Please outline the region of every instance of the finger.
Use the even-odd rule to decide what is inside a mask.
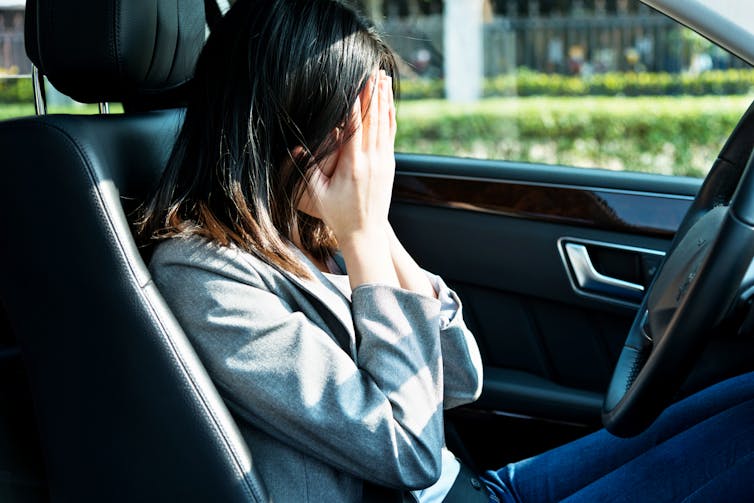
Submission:
[[[383,69],[380,71],[379,94],[379,145],[384,148],[388,145],[390,138],[390,114],[389,110],[390,104],[388,93],[388,79]]]
[[[396,109],[394,97],[393,86],[393,81],[392,77],[388,77],[389,105],[389,110],[390,132],[391,138],[394,142],[396,136],[397,130],[397,126]]]
[[[367,87],[369,94],[369,99],[368,110],[363,124],[364,130],[362,143],[362,147],[365,151],[374,149],[377,144],[377,139],[379,124],[379,97],[377,76],[376,74],[371,77]]]
[[[371,102],[373,85],[373,76],[371,73],[367,78],[365,83],[359,95],[361,103],[361,113],[362,121],[365,122],[367,121],[369,110],[369,106]]]
[[[373,75],[370,74],[367,79],[359,95],[361,103],[361,117],[365,119],[367,117],[369,106],[371,99],[371,95],[373,83]]]
[[[348,138],[341,148],[341,155],[351,155],[362,148],[364,124],[362,119],[363,115],[363,101],[360,96],[357,96],[356,100],[351,110],[349,121],[349,127],[352,129],[350,138]]]

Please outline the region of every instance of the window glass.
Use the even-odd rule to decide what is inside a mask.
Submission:
[[[753,98],[754,72],[747,64],[670,19],[638,2],[615,0],[361,0],[361,7],[374,19],[400,57],[401,79],[397,149],[403,152],[437,154],[683,175],[704,176],[734,125]]]
[[[0,0],[0,120],[35,114],[31,71],[32,65],[26,56],[24,44],[24,18],[25,0]],[[58,92],[48,83],[46,83],[47,111],[51,113],[89,114],[98,112],[98,104],[81,104]],[[110,113],[122,113],[122,107],[118,102],[110,105]]]
[[[31,69],[31,65],[25,55],[23,35],[24,17],[24,1],[0,1],[0,120],[21,115],[33,114],[33,95],[29,76]]]

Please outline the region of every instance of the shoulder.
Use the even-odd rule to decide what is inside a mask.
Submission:
[[[273,276],[277,274],[274,268],[253,255],[234,246],[224,246],[197,236],[168,238],[157,245],[150,261],[149,268],[158,285],[179,276],[183,278],[215,276],[245,283],[256,284],[263,282],[265,277]]]
[[[226,262],[230,260],[238,260],[241,251],[236,248],[221,245],[198,236],[187,236],[183,237],[173,237],[160,241],[156,246],[150,262],[150,266],[158,266],[174,264],[180,264],[188,262],[200,264],[210,264],[216,262]]]
[[[224,316],[229,312],[248,312],[263,305],[269,307],[270,303],[291,305],[297,297],[292,293],[295,287],[281,272],[251,254],[236,247],[226,247],[200,237],[169,238],[157,245],[149,265],[152,280],[177,317],[186,327],[203,326],[209,323],[208,316]]]

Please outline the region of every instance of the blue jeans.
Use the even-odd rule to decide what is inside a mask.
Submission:
[[[754,501],[754,373],[749,373],[717,384],[669,407],[650,428],[636,438],[622,439],[601,430],[575,441],[529,459],[510,464],[497,471],[488,471],[481,477],[500,502],[539,502],[562,501],[574,502],[629,501],[645,502],[710,501]]]

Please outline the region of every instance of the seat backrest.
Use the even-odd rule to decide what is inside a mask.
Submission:
[[[44,501],[48,498],[36,423],[33,413],[28,382],[20,350],[16,341],[11,332],[1,297],[0,300],[0,501],[9,501],[19,503]]]
[[[0,122],[0,229],[0,296],[25,358],[52,500],[73,501],[267,501],[265,490],[253,468],[250,454],[232,418],[186,338],[155,287],[130,232],[127,212],[140,202],[159,178],[182,120],[182,110],[172,110],[108,116],[45,116]],[[154,99],[162,91],[171,92],[188,81],[204,37],[203,0],[28,0],[27,52],[52,82],[77,99],[87,101]],[[70,38],[78,38],[76,51],[98,47],[86,57],[71,51]],[[117,84],[117,90],[92,87],[92,78],[106,87]],[[75,73],[86,67],[86,78]],[[69,67],[61,57],[75,60]]]

